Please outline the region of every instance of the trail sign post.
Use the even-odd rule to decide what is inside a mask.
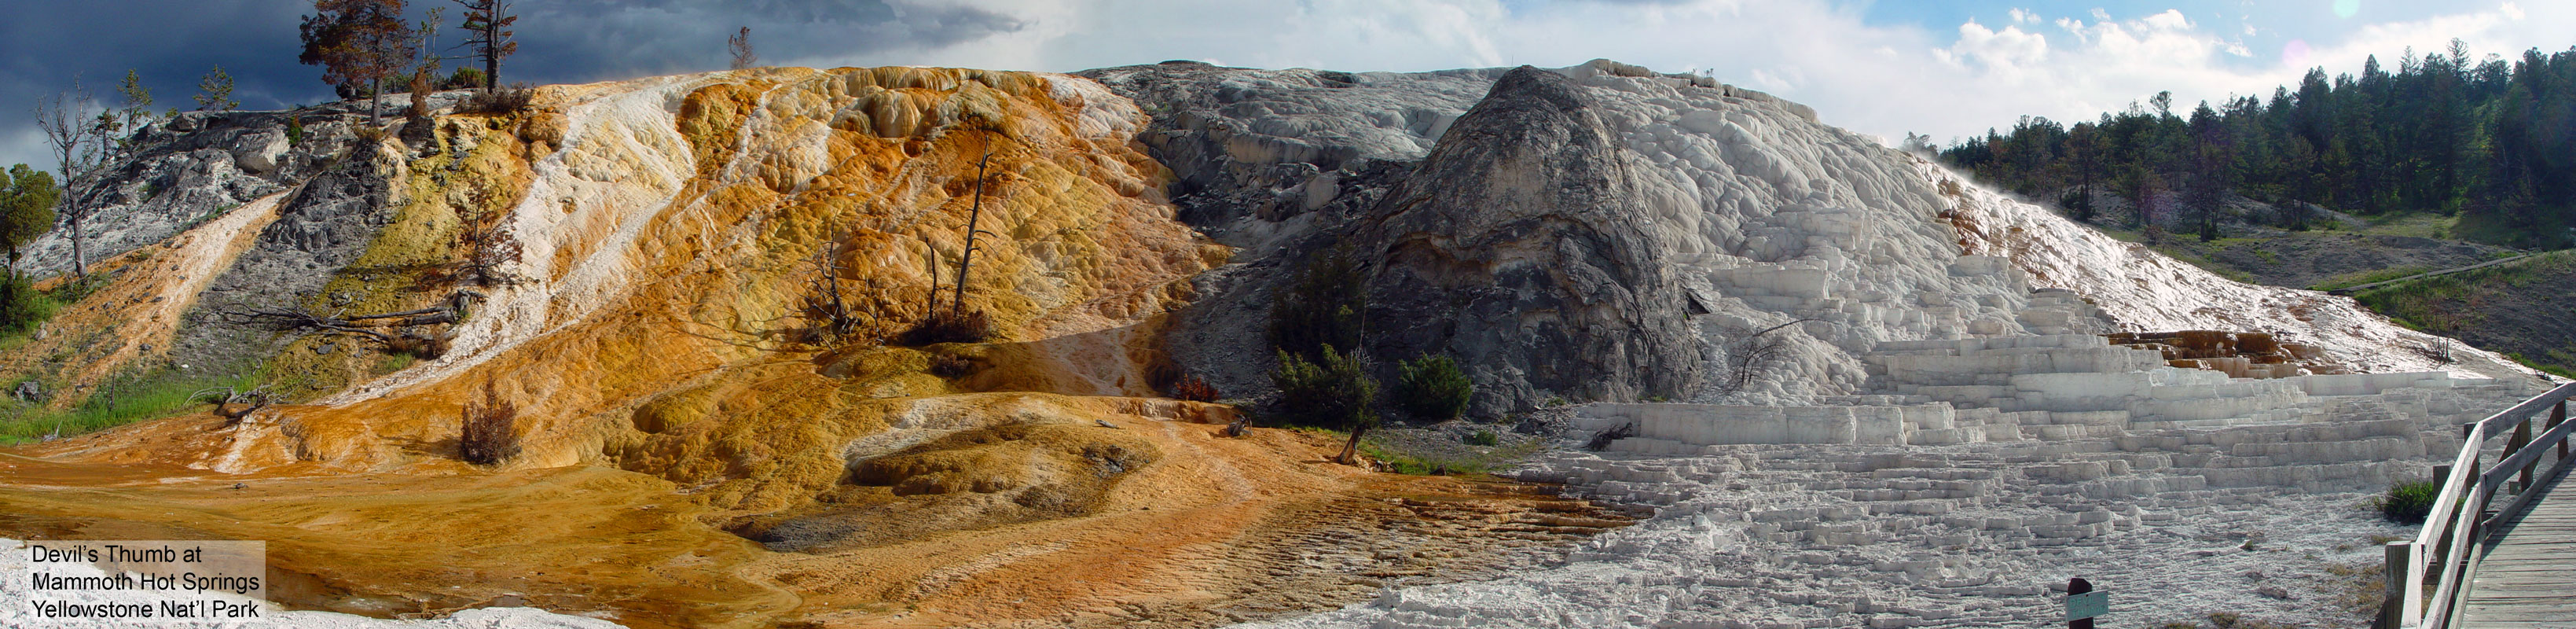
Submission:
[[[2066,603],[2067,617],[2070,629],[2094,629],[2093,618],[2106,615],[2108,610],[2107,591],[2096,591],[2086,579],[2074,578],[2069,581]]]

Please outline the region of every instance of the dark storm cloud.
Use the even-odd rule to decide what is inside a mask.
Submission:
[[[112,100],[114,84],[131,68],[156,95],[156,108],[193,109],[198,79],[219,64],[236,79],[235,97],[247,109],[270,109],[332,100],[317,67],[297,64],[297,24],[312,2],[291,0],[135,0],[92,2],[12,1],[0,26],[0,164],[42,161],[39,146],[33,142],[30,110],[40,97],[68,88],[76,76],[101,100]],[[504,62],[504,81],[573,83],[725,68],[730,60],[725,38],[746,25],[764,64],[841,62],[906,63],[912,51],[924,51],[1022,28],[1020,19],[970,7],[883,0],[756,0],[745,2],[678,0],[518,0],[520,53]],[[411,0],[410,11],[416,19],[433,7],[449,7],[437,46],[446,48],[462,40],[464,33],[453,28],[460,10],[447,0]]]

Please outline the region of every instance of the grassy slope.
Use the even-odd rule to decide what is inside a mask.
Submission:
[[[2361,303],[2409,327],[2459,339],[2477,347],[2503,353],[2529,365],[2567,377],[2576,377],[2576,250],[2547,253],[2524,261],[2367,291],[2356,296]]]

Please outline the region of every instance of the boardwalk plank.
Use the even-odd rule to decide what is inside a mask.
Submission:
[[[2486,544],[2468,594],[2461,626],[2482,629],[2576,628],[2576,490],[2561,491],[2566,473],[2553,474],[2533,491],[2542,492],[2523,514],[2506,522]]]

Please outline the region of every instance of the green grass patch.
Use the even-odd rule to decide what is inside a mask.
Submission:
[[[2356,230],[2360,234],[2431,238],[2439,239],[2450,238],[2459,231],[2457,225],[2460,218],[2432,213],[2409,213],[2390,214],[2374,217],[2368,225]]]
[[[1465,475],[1486,474],[1506,467],[1543,449],[1546,445],[1539,439],[1506,446],[1478,448],[1466,455],[1447,455],[1410,451],[1381,441],[1375,438],[1363,436],[1358,448],[1365,456],[1386,463],[1398,473],[1410,475]]]
[[[2558,249],[2576,244],[2569,242],[2569,229],[2576,226],[2557,212],[2534,212],[2516,217],[2504,217],[2478,213],[2463,213],[2452,231],[2457,239],[2530,249]]]
[[[0,443],[20,443],[37,440],[49,434],[71,436],[210,407],[212,403],[194,395],[208,388],[231,386],[245,390],[257,386],[257,376],[219,377],[191,375],[165,369],[146,374],[113,378],[77,406],[67,410],[51,410],[38,405],[14,401],[0,402]]]

